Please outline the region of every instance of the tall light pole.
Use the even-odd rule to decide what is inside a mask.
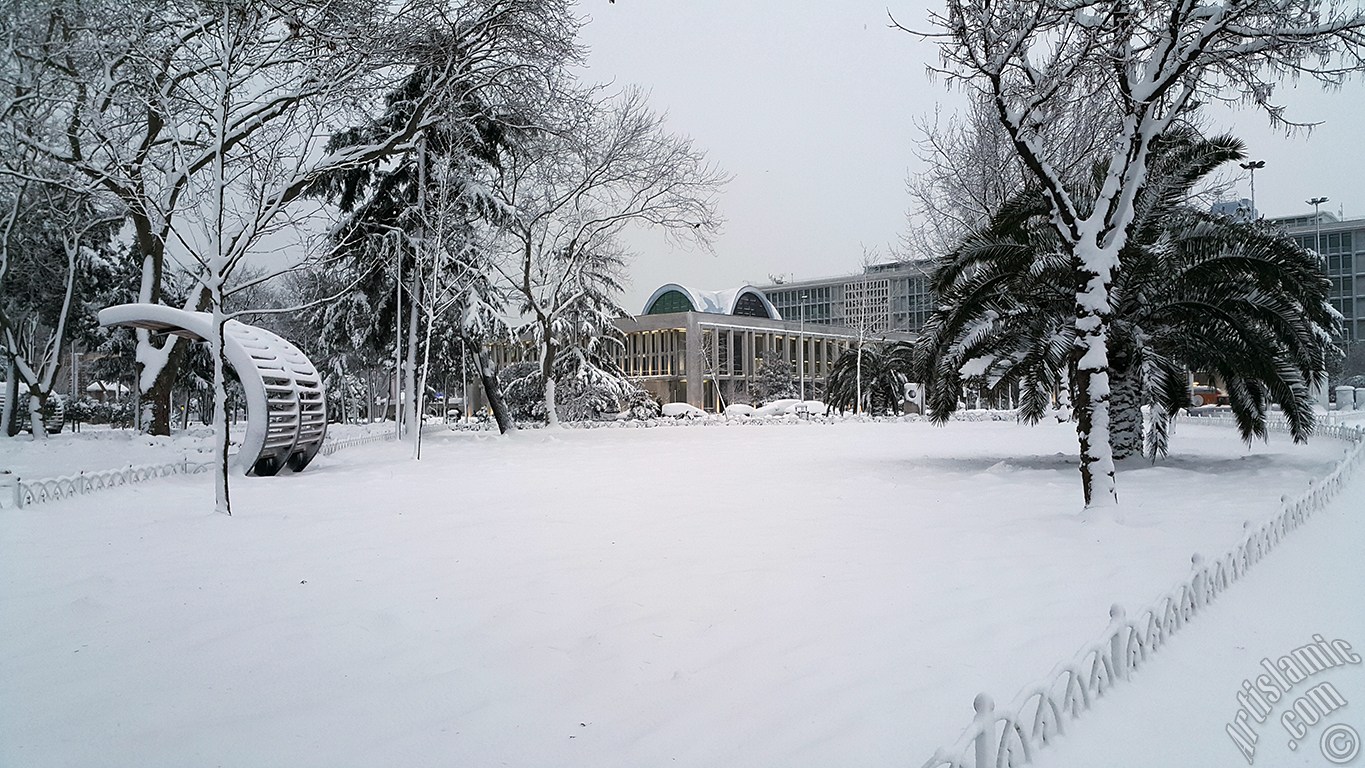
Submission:
[[[1320,219],[1319,208],[1322,203],[1328,202],[1329,198],[1325,197],[1314,197],[1305,202],[1314,206],[1315,238],[1315,250],[1323,263],[1324,273],[1327,273],[1327,259],[1321,247],[1320,228]]]
[[[1255,171],[1265,167],[1265,161],[1255,160],[1257,161],[1249,161],[1245,163],[1240,163],[1240,167],[1249,171],[1250,175],[1250,188],[1252,211],[1252,220],[1257,218],[1254,181]]]
[[[466,347],[463,336],[461,339],[461,404],[462,422],[467,423],[469,420],[469,405],[468,401]]]
[[[804,354],[805,350],[804,337],[804,320],[806,305],[809,293],[802,290],[798,295],[800,311],[800,324],[799,347],[798,354],[800,373],[800,399],[803,403],[806,399],[805,391],[805,363]]]
[[[1324,277],[1330,277],[1327,258],[1321,247],[1321,223],[1319,211],[1320,205],[1328,201],[1328,197],[1315,197],[1305,201],[1309,204],[1314,206],[1315,242],[1315,249],[1322,263]],[[1314,387],[1314,391],[1318,393],[1316,399],[1324,409],[1328,408],[1328,393],[1327,388],[1329,384],[1328,378],[1324,373]]]

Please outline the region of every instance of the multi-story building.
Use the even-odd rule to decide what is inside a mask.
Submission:
[[[1330,298],[1332,306],[1340,312],[1345,319],[1343,326],[1343,342],[1356,342],[1365,340],[1365,218],[1341,219],[1328,212],[1270,219],[1279,225],[1301,245],[1320,254],[1324,260],[1324,268],[1332,284]]]
[[[808,323],[842,325],[868,333],[895,332],[916,332],[923,326],[934,306],[929,284],[930,264],[926,261],[901,261],[868,266],[863,273],[846,276],[788,282],[760,287],[785,318],[796,320],[803,318]]]
[[[859,343],[859,331],[830,321],[786,316],[758,289],[749,286],[723,291],[702,291],[670,282],[656,290],[645,303],[642,314],[614,321],[625,342],[615,357],[620,370],[665,403],[684,402],[715,412],[734,402],[748,403],[761,366],[765,360],[780,360],[790,364],[808,399],[820,392],[839,357]],[[534,357],[535,351],[529,344],[496,346],[493,351],[498,367]],[[880,312],[886,301],[874,288],[869,294],[854,297],[855,312]],[[863,334],[863,339],[911,341],[914,335],[891,330]],[[475,407],[482,405],[482,397],[475,396]]]

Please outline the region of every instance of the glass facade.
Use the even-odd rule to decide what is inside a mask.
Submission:
[[[767,308],[759,297],[751,293],[745,293],[739,297],[735,304],[733,314],[737,316],[758,317],[772,319]]]
[[[1293,219],[1292,226],[1279,219],[1298,244],[1322,256],[1324,269],[1331,283],[1330,303],[1344,317],[1342,341],[1353,342],[1365,339],[1365,317],[1360,316],[1365,308],[1365,219],[1342,221],[1329,221],[1324,217],[1319,230],[1310,216]]]
[[[697,311],[690,299],[680,291],[670,290],[659,296],[647,310],[646,314],[663,314],[679,312]]]
[[[761,289],[773,304],[783,319],[791,321],[802,321],[809,323],[834,323],[836,301],[842,304],[842,296],[836,298],[833,285],[825,285],[785,290],[780,287]]]
[[[934,306],[934,301],[929,286],[929,264],[922,262],[898,262],[869,266],[863,275],[855,278],[843,277],[791,285],[778,285],[761,288],[786,320],[799,321],[803,314],[806,323],[831,323],[855,327],[860,321],[879,331],[916,332],[922,328]]]
[[[659,330],[631,332],[625,335],[625,342],[618,355],[617,363],[626,375],[635,378],[681,376],[686,375],[686,342],[684,329]]]

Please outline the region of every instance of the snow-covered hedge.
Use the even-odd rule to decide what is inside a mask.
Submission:
[[[825,416],[823,403],[816,411],[814,403],[810,403],[811,413],[805,417],[793,412],[798,401],[793,400],[776,415],[765,414],[763,408],[755,409],[750,416],[737,411],[727,415],[707,413],[699,417],[676,417],[666,416],[643,419],[622,418],[580,421],[562,421],[561,426],[571,429],[629,429],[667,427],[711,427],[785,425],[824,425],[850,422],[867,423],[919,422],[927,420],[922,416],[915,414],[892,416],[847,413],[842,415],[835,411]],[[971,422],[994,421],[1016,421],[1017,411],[974,410],[954,413],[950,417],[951,421]],[[487,422],[460,422],[450,424],[449,428],[456,431],[486,431],[496,429],[494,424]],[[538,429],[546,426],[544,422],[517,420],[517,427],[528,429]]]
[[[89,424],[128,424],[132,422],[133,410],[132,403],[105,402],[89,397],[83,397],[68,404],[66,410],[66,415],[69,420]]]

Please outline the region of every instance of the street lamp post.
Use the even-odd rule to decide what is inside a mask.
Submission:
[[[461,337],[461,406],[462,422],[467,423],[469,420],[469,409],[467,379],[467,365],[465,340]]]
[[[1324,273],[1327,271],[1327,259],[1321,247],[1320,228],[1321,221],[1320,220],[1319,208],[1322,203],[1328,202],[1328,197],[1314,197],[1305,202],[1314,206],[1315,238],[1315,250],[1323,263]]]
[[[798,294],[800,313],[800,322],[799,345],[798,355],[800,371],[800,399],[803,403],[807,398],[805,392],[805,363],[804,354],[805,350],[804,327],[804,319],[807,299],[809,295],[806,291]]]
[[[1327,258],[1321,248],[1321,223],[1319,211],[1320,205],[1328,201],[1328,197],[1315,197],[1305,201],[1314,207],[1315,241],[1315,250],[1321,260],[1324,276],[1330,277]],[[1320,393],[1316,398],[1324,409],[1328,408],[1328,397],[1327,388],[1329,383],[1327,378],[1324,374],[1319,380],[1320,390],[1315,385],[1314,389]]]
[[[1254,180],[1256,170],[1260,169],[1265,167],[1265,161],[1256,160],[1258,161],[1249,161],[1245,163],[1240,163],[1240,167],[1249,171],[1250,175],[1250,189],[1253,221],[1257,216]]]

